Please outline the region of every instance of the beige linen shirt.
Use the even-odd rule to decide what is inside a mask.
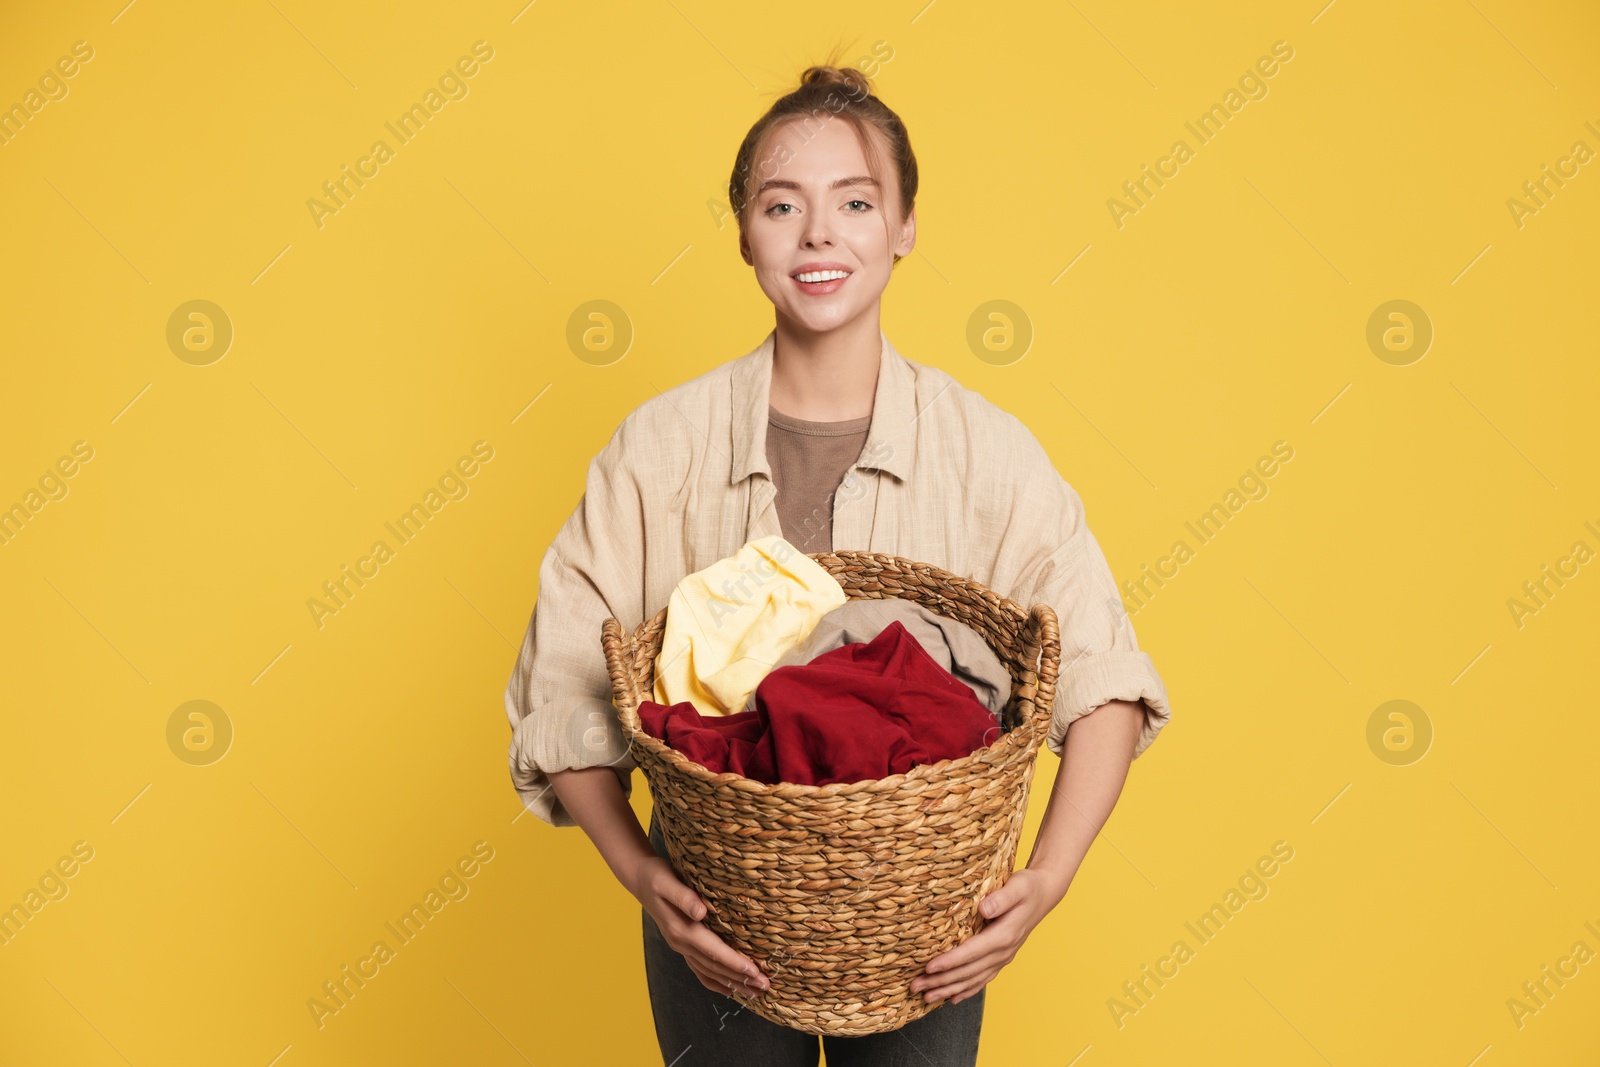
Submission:
[[[731,555],[751,539],[782,532],[765,448],[775,329],[755,349],[647,400],[626,416],[588,468],[585,493],[542,557],[536,604],[504,696],[511,728],[510,776],[527,810],[555,826],[576,825],[550,787],[547,771],[611,765],[630,798],[634,764],[622,734],[600,639],[603,620],[614,616],[628,632],[663,608],[680,579]],[[846,473],[833,498],[833,549],[865,550],[923,561],[979,582],[1027,609],[1041,601],[1055,609],[1060,623],[1061,665],[1047,747],[1060,756],[1069,724],[1109,700],[1142,701],[1147,712],[1133,755],[1146,751],[1171,715],[1164,684],[1149,655],[1140,651],[1105,557],[1087,526],[1081,497],[1056,471],[1042,445],[1020,421],[945,372],[904,358],[882,334],[882,347],[869,433],[860,457]]]

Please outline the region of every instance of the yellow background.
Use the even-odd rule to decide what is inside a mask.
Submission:
[[[1280,439],[1295,456],[1134,618],[1167,683],[1176,717],[1130,781],[1067,897],[989,989],[983,1064],[1580,1064],[1600,1057],[1600,963],[1593,959],[1519,1028],[1506,1002],[1600,927],[1594,687],[1600,563],[1590,562],[1520,628],[1506,603],[1581,540],[1600,551],[1595,424],[1597,161],[1518,227],[1506,202],[1600,125],[1593,5],[1543,3],[1076,5],[627,3],[362,6],[267,0],[233,4],[110,3],[8,6],[0,21],[0,104],[20,100],[81,39],[95,54],[0,152],[5,227],[0,506],[18,504],[80,439],[94,455],[0,552],[6,630],[0,906],[19,902],[78,840],[94,854],[0,951],[0,1062],[81,1064],[658,1063],[641,961],[639,911],[582,834],[524,818],[508,779],[502,692],[533,603],[540,557],[581,493],[586,462],[640,401],[755,346],[772,321],[719,207],[738,141],[768,103],[839,42],[847,63],[887,43],[876,86],[907,121],[922,170],[919,243],[886,292],[884,329],[909,358],[944,368],[1031,426],[1075,487],[1119,580],[1137,577]],[[306,1005],[481,840],[495,851],[453,902],[320,1029]],[[495,51],[453,100],[320,229],[306,205],[480,39]],[[481,439],[494,457],[355,597],[319,627],[306,606]],[[1419,304],[1436,332],[1423,359],[1395,367],[1367,347],[1367,318],[1392,298]],[[973,310],[996,298],[1021,307],[1035,334],[1027,355],[1000,367],[979,359],[964,339]],[[624,358],[596,367],[568,348],[568,317],[594,298],[618,304],[636,335]],[[236,334],[220,361],[192,366],[167,346],[168,318],[194,298],[221,306]],[[235,730],[224,759],[194,767],[168,747],[168,719],[188,700],[214,701]],[[1374,709],[1397,698],[1420,706],[1434,737],[1419,762],[1385,763],[1366,740]],[[1280,39],[1295,53],[1209,145],[1184,130]],[[1280,840],[1295,853],[1209,945],[1185,931]],[[1106,203],[1181,137],[1196,156],[1120,229]],[[1107,1003],[1183,938],[1196,956],[1120,1028]],[[1043,757],[1023,857],[1059,763]]]

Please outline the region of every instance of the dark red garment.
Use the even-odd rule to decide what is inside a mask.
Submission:
[[[878,779],[910,770],[913,766],[964,756],[998,739],[1000,732],[995,715],[977,698],[972,689],[932,659],[900,622],[894,621],[869,642],[848,643],[804,663],[775,668],[757,685],[755,710],[703,717],[690,700],[668,705],[646,700],[638,707],[643,730],[714,772],[734,772],[758,781],[821,785]]]

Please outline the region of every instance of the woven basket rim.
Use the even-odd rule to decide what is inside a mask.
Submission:
[[[732,788],[754,797],[790,799],[848,796],[860,793],[893,792],[921,779],[938,779],[982,758],[992,758],[993,751],[1007,745],[1012,750],[995,763],[1003,767],[1018,759],[1033,759],[1050,716],[1035,705],[1034,711],[992,742],[964,755],[914,766],[910,770],[880,778],[821,785],[788,782],[766,783],[731,771],[714,772],[641,728],[636,703],[624,708],[617,692],[613,692],[622,731],[630,747],[638,745],[661,759],[671,771],[712,788]],[[1043,628],[1045,615],[1054,630],[1054,611],[1043,602],[1028,610],[977,581],[936,566],[892,554],[852,550],[806,554],[827,569],[824,560],[831,558],[841,563],[865,559],[892,566],[920,570],[941,583],[959,583],[977,589],[993,599],[998,610],[1009,615],[1024,634],[1032,627]],[[630,644],[636,643],[648,627],[663,620],[668,609],[664,607],[626,633]],[[1036,674],[1053,649],[1041,640],[1036,663],[1026,665]],[[613,617],[604,627],[623,635],[622,626]],[[1015,696],[1019,684],[1014,677],[1011,695]],[[1011,658],[989,645],[1004,660]],[[923,605],[941,614],[934,605]],[[988,634],[979,633],[988,645]]]

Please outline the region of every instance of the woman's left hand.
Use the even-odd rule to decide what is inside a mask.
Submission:
[[[978,907],[987,922],[983,929],[955,948],[929,960],[924,973],[913,980],[910,987],[914,993],[926,992],[928,1001],[946,998],[954,1004],[978,992],[1012,961],[1033,929],[1064,898],[1070,878],[1030,868],[1015,871],[1003,887],[987,895]]]

